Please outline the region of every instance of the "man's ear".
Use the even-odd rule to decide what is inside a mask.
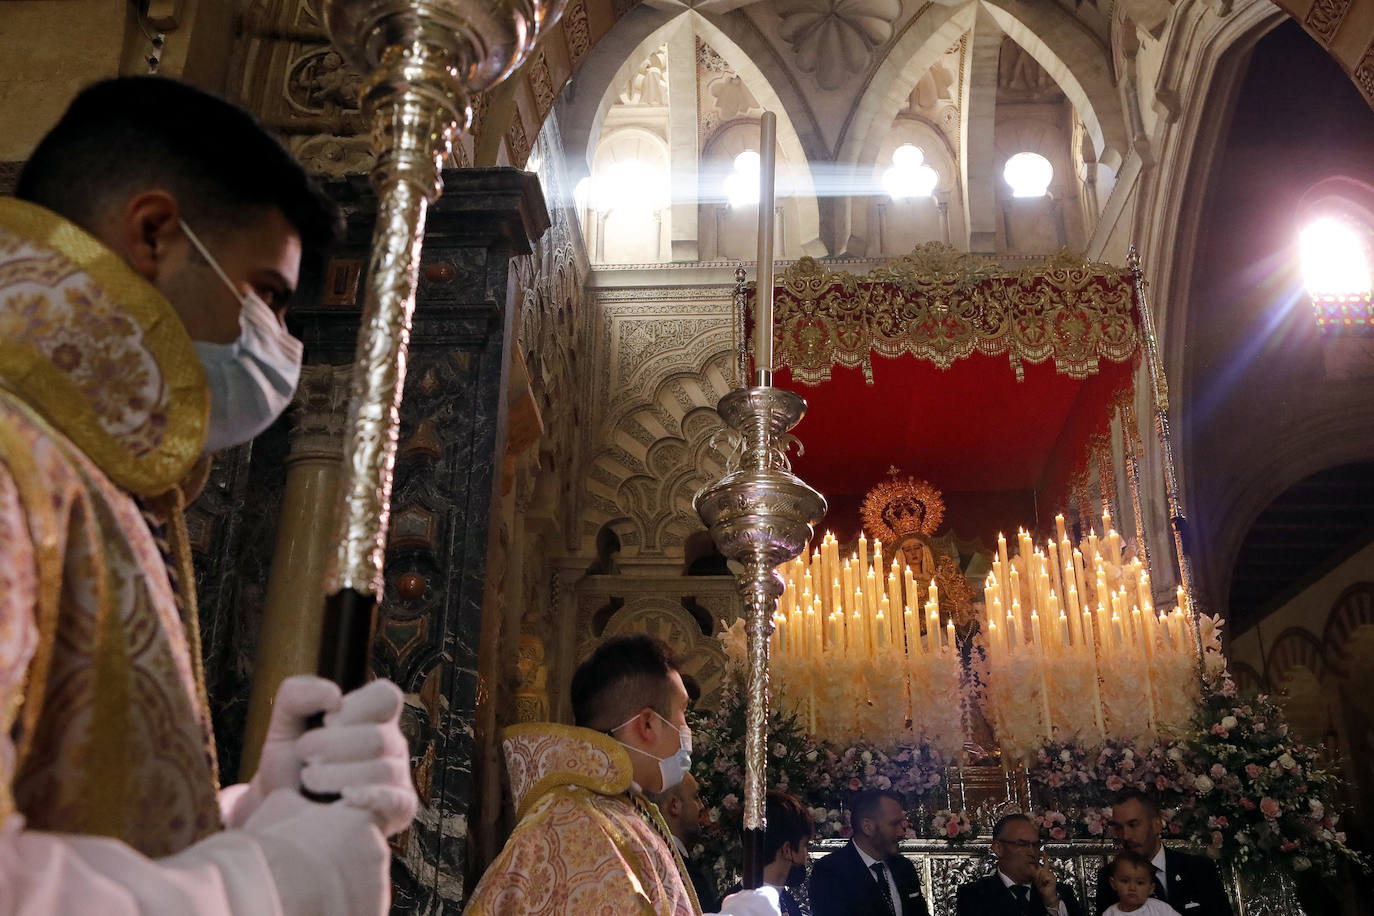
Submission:
[[[662,808],[662,813],[671,816],[675,818],[680,816],[682,811],[682,801],[675,792],[666,799]]]
[[[152,283],[168,265],[168,258],[180,248],[180,257],[184,257],[184,248],[187,243],[180,228],[181,215],[177,201],[170,193],[160,190],[141,191],[129,198],[114,216],[115,224],[107,230],[113,237],[105,240],[125,257],[135,271]]]

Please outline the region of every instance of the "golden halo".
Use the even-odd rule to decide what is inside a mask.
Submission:
[[[864,529],[868,535],[893,544],[912,535],[932,536],[942,521],[945,508],[941,492],[927,481],[910,476],[903,480],[895,477],[891,480],[880,482],[867,493],[861,506]]]

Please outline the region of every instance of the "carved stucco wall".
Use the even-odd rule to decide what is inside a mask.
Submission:
[[[663,271],[664,287],[606,290],[595,293],[598,335],[593,400],[595,437],[589,447],[583,506],[579,516],[578,536],[582,555],[594,555],[596,535],[603,525],[610,525],[619,537],[623,558],[681,558],[684,540],[703,527],[690,502],[698,488],[721,473],[724,455],[711,440],[722,427],[713,405],[733,386],[733,352],[727,287],[687,289],[672,286],[673,270]]]

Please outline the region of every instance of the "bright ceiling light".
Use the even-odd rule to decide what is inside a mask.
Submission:
[[[731,209],[755,205],[759,202],[759,190],[761,162],[760,154],[752,150],[746,150],[735,156],[732,172],[724,179],[724,190]]]
[[[1044,197],[1053,178],[1053,167],[1045,157],[1033,152],[1020,152],[1009,158],[1004,168],[1003,176],[1016,198],[1033,198]]]
[[[1307,289],[1310,295],[1336,297],[1366,294],[1371,291],[1370,267],[1365,243],[1354,225],[1332,217],[1322,217],[1308,224],[1300,233],[1299,246],[1302,269]]]
[[[932,168],[924,164],[924,153],[920,148],[910,144],[903,144],[894,151],[892,157],[893,165],[883,173],[882,182],[884,189],[893,200],[927,197],[931,196],[938,181],[938,173]]]

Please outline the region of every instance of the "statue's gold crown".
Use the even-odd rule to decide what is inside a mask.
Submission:
[[[892,479],[878,483],[866,495],[861,506],[864,530],[871,536],[891,544],[913,535],[932,536],[941,523],[945,507],[941,492],[927,481],[910,476],[903,479],[897,477],[894,468]]]

